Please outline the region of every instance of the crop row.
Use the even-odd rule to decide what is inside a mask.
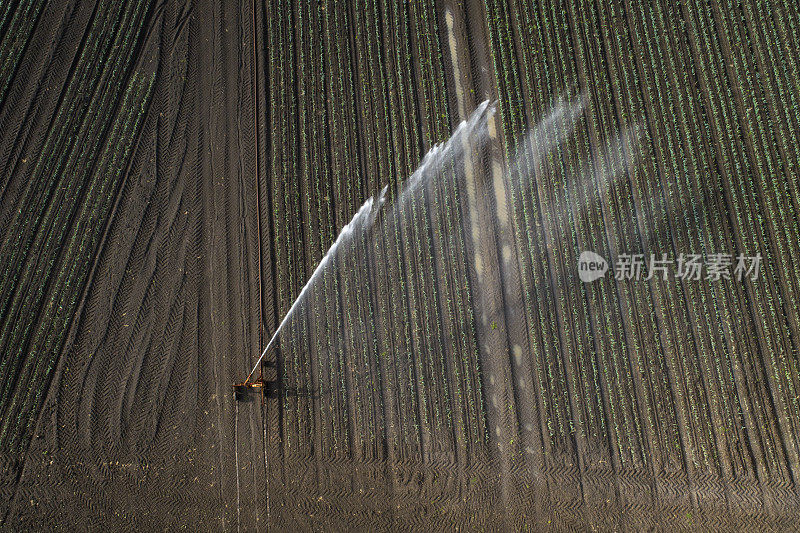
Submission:
[[[29,0],[15,6],[13,2],[4,2],[0,9],[0,32],[3,36],[0,40],[0,106],[4,105],[11,81],[17,72],[17,68],[36,23],[38,16],[46,3],[38,0]]]
[[[471,430],[469,441],[479,443],[485,439],[481,404],[480,366],[475,341],[470,290],[463,268],[466,253],[456,168],[450,167],[432,179],[436,183],[397,207],[399,214],[345,242],[282,337],[283,378],[288,388],[314,389],[331,407],[287,394],[283,401],[287,453],[308,453],[307,438],[293,438],[319,430],[325,451],[363,456],[379,456],[390,429],[399,454],[415,454],[453,431],[455,415]],[[279,313],[285,312],[312,269],[294,266],[315,264],[366,197],[390,183],[389,203],[429,147],[450,135],[445,85],[435,82],[445,75],[434,4],[407,5],[375,0],[353,9],[338,0],[321,4],[305,1],[292,6],[276,1],[269,8],[291,12],[293,25],[277,25],[267,16],[268,67],[271,163],[272,224],[275,229],[275,266]]]
[[[731,2],[639,5],[575,2],[561,8],[554,2],[484,0],[489,39],[501,110],[509,197],[529,327],[530,358],[547,453],[570,453],[573,447],[590,449],[623,468],[676,469],[687,463],[689,472],[712,472],[733,478],[757,467],[741,450],[739,440],[758,435],[758,462],[766,461],[778,476],[798,460],[798,367],[795,342],[799,316],[786,311],[798,289],[797,278],[786,274],[800,251],[797,239],[798,188],[791,176],[797,167],[796,143],[798,124],[796,53],[780,60],[781,39],[796,35],[796,22],[774,11],[792,11],[786,4],[761,11]],[[606,256],[629,251],[709,254],[720,250],[761,256],[775,267],[749,287],[735,284],[623,283],[575,284],[573,270],[579,250],[592,249]],[[536,125],[558,97],[584,91],[587,107],[575,130],[567,119]],[[773,402],[784,443],[762,428],[770,416],[769,401]],[[523,145],[523,133],[541,127],[544,147]],[[528,370],[512,366],[523,380]],[[767,382],[752,388],[761,373]],[[746,328],[763,333],[755,340]]]
[[[111,8],[95,19],[98,42],[104,42],[102,49],[86,48],[77,69],[87,71],[82,83],[90,83],[104,77],[106,83],[97,86],[96,98],[83,114],[76,112],[81,99],[69,100],[61,107],[45,144],[63,151],[45,151],[36,164],[23,196],[28,200],[12,220],[14,239],[18,248],[4,249],[5,273],[3,288],[4,319],[0,333],[0,345],[4,346],[4,357],[1,365],[3,422],[0,428],[0,441],[14,449],[23,446],[37,415],[53,368],[83,287],[92,255],[128,155],[128,146],[136,131],[142,104],[149,98],[149,88],[143,90],[137,81],[130,84],[138,91],[132,100],[129,93],[122,102],[116,85],[123,82],[132,60],[133,44],[142,27],[145,5],[137,4],[119,13]],[[70,221],[83,230],[69,236]],[[128,107],[113,121],[119,104]],[[106,61],[98,61],[97,52],[109,55]]]

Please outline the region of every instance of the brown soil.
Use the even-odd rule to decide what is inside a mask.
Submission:
[[[12,530],[486,530],[796,529],[800,520],[798,410],[797,278],[779,268],[796,261],[797,169],[797,111],[781,107],[798,85],[797,8],[784,3],[767,19],[747,7],[729,21],[724,7],[663,8],[665,20],[640,7],[503,1],[352,2],[271,0],[255,3],[172,0],[142,4],[75,0],[71,2],[8,2],[0,6],[3,51],[0,83],[0,207],[2,328],[30,333],[0,337],[3,358],[2,412],[7,421],[0,464],[0,526]],[[449,205],[451,218],[428,216],[424,229],[403,227],[379,237],[377,254],[363,250],[313,296],[325,310],[307,310],[282,341],[276,365],[285,393],[261,402],[235,403],[231,385],[243,379],[324,252],[364,199],[409,175],[425,152],[484,98],[501,99],[496,138],[474,164],[474,192]],[[547,223],[512,224],[563,197],[557,179],[535,181],[536,192],[499,189],[493,175],[507,165],[505,145],[547,110],[546,96],[588,87],[595,124],[586,121],[564,157],[568,168],[583,146],[595,153],[635,113],[649,127],[643,175],[631,176],[586,217],[575,208],[574,232],[547,233]],[[704,228],[726,224],[707,241],[728,251],[765,245],[774,269],[761,285],[618,286],[611,280],[601,296],[575,281],[574,258],[557,250],[593,243],[611,247],[692,246],[694,232],[681,225],[691,205],[662,191],[677,186],[673,168],[691,177]],[[81,57],[81,42],[106,15],[120,42]],[[754,211],[767,221],[734,218],[750,197],[741,190],[753,174]],[[649,194],[664,194],[657,214],[642,215]],[[734,44],[746,42],[758,53],[733,60]],[[93,155],[108,146],[111,163]],[[456,95],[454,57],[463,93]],[[361,271],[374,291],[360,290]],[[526,292],[526,286],[539,277],[548,281]],[[659,34],[660,23],[683,20]],[[452,50],[446,13],[453,17]],[[63,153],[63,166],[46,163]]]

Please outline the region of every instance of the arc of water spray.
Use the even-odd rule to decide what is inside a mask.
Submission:
[[[452,163],[456,158],[464,155],[465,147],[482,142],[488,137],[488,119],[495,111],[495,103],[486,100],[479,105],[468,119],[461,122],[447,141],[433,146],[426,154],[418,167],[405,182],[389,216],[394,217],[398,216],[401,208],[419,188],[426,184],[435,173],[434,171]],[[261,353],[261,354],[244,383],[248,383],[266,355],[277,340],[282,329],[305,298],[308,291],[320,277],[323,271],[331,262],[339,247],[356,233],[367,229],[373,225],[386,199],[388,184],[379,194],[366,200],[347,225],[343,227],[333,244],[327,251],[305,284]]]
[[[543,118],[521,138],[512,154],[508,172],[503,176],[507,181],[513,174],[523,187],[531,187],[534,177],[529,170],[537,167],[544,157],[565,140],[574,130],[588,103],[587,95],[583,94],[575,98],[559,100]],[[467,120],[461,122],[447,141],[433,146],[426,154],[418,167],[405,181],[391,211],[385,215],[386,221],[401,215],[401,211],[419,189],[426,185],[442,169],[488,138],[488,122],[496,107],[495,103],[487,100],[479,105]],[[573,182],[567,184],[570,196],[587,187],[597,186],[600,192],[613,185],[631,169],[637,157],[637,145],[641,124],[635,123],[626,128],[601,148],[599,153],[585,162],[586,166]],[[275,344],[284,326],[304,301],[308,292],[331,263],[339,248],[356,234],[373,226],[381,209],[385,205],[388,186],[384,186],[379,194],[366,200],[347,225],[344,226],[305,284],[261,353],[245,382],[249,382],[268,352]],[[615,153],[625,153],[622,161],[617,161],[616,172],[605,175],[604,186],[598,180],[596,162],[615,157]],[[583,205],[578,206],[578,211],[593,207],[598,198],[591,198]],[[548,208],[565,209],[567,204],[565,199]],[[558,227],[554,228],[548,226],[551,232],[560,233],[563,229]]]

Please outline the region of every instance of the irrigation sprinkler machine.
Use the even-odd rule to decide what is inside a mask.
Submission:
[[[244,381],[233,385],[234,393],[234,397],[237,402],[248,402],[252,400],[255,395],[260,393],[262,402],[268,397],[273,397],[277,395],[278,391],[277,368],[276,363],[265,358],[272,344],[270,344],[265,349],[253,369]],[[277,347],[273,351],[276,357],[274,358],[277,362]],[[254,378],[256,370],[259,370],[258,377]]]

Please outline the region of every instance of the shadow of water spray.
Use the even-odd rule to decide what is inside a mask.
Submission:
[[[398,196],[392,204],[391,210],[379,217],[386,203],[388,186],[385,186],[379,194],[366,200],[348,224],[344,226],[311,275],[261,353],[247,379],[249,381],[266,355],[275,344],[284,328],[306,303],[312,291],[329,270],[334,268],[340,255],[348,246],[370,229],[375,229],[376,221],[383,223],[391,223],[402,217],[410,201],[427,188],[436,177],[441,176],[444,169],[458,164],[469,151],[479,149],[488,138],[487,120],[495,111],[495,104],[487,100],[481,103],[467,120],[461,122],[448,140],[432,147],[427,153],[418,167],[404,183]]]

